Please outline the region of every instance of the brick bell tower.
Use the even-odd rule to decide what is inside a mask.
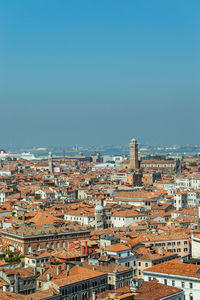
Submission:
[[[138,144],[136,140],[134,139],[133,138],[130,142],[129,147],[129,154],[130,166],[128,166],[132,169],[139,169],[138,151]]]

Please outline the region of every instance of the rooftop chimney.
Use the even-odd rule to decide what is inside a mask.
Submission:
[[[92,300],[96,300],[96,294],[93,290],[92,295]]]
[[[130,291],[132,292],[136,292],[136,291],[138,287],[138,282],[136,278],[136,280],[132,279],[131,278],[130,285]]]
[[[49,273],[47,273],[46,278],[47,276],[47,281],[50,281],[51,279],[51,274]]]
[[[60,264],[57,268],[57,275],[60,275],[61,273],[61,268]]]
[[[7,285],[3,285],[3,291],[6,292],[7,290]]]
[[[35,266],[33,269],[34,276],[36,276],[37,272],[37,268]]]
[[[68,264],[66,264],[66,270],[69,271],[70,269],[70,265]]]
[[[88,249],[87,240],[85,243],[85,255],[88,256]]]
[[[80,247],[81,256],[85,256],[85,246],[81,244]]]

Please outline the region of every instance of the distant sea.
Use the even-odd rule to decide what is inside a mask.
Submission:
[[[128,155],[129,153],[129,151],[125,150],[122,151],[117,149],[109,149],[111,150],[101,151],[87,151],[69,152],[65,151],[65,156],[74,156],[82,154],[85,156],[88,156],[92,154],[99,153],[104,156],[105,155],[113,156],[118,155]],[[31,153],[35,155],[35,157],[47,157],[49,154],[49,152],[38,152],[30,151]],[[63,157],[63,152],[52,152],[52,156],[55,157]]]
[[[92,154],[99,153],[104,156],[107,155],[109,156],[122,155],[128,156],[129,155],[129,151],[128,150],[112,149],[107,149],[109,150],[101,151],[87,151],[69,152],[65,151],[65,156],[73,156],[82,154],[85,156],[89,156]],[[141,155],[155,154],[156,155],[165,155],[169,154],[174,155],[196,155],[200,153],[194,150],[187,151],[186,149],[181,149],[173,150],[169,149],[171,150],[153,150],[141,151]],[[35,155],[35,157],[48,157],[49,153],[50,152],[42,152],[30,151],[31,153]],[[60,151],[53,152],[52,150],[52,156],[55,157],[63,157],[63,153],[62,151],[58,152]]]

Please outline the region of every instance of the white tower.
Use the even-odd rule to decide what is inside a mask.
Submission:
[[[97,205],[95,208],[95,228],[99,230],[100,230],[104,229],[105,223],[105,214],[104,209],[101,205]]]
[[[52,158],[52,154],[53,153],[49,152],[49,161],[48,159],[49,163],[49,169],[50,173],[53,173],[53,165]]]

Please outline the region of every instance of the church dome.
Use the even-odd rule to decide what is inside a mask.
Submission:
[[[101,211],[105,209],[101,206],[101,205],[97,205],[95,208],[95,211]]]

